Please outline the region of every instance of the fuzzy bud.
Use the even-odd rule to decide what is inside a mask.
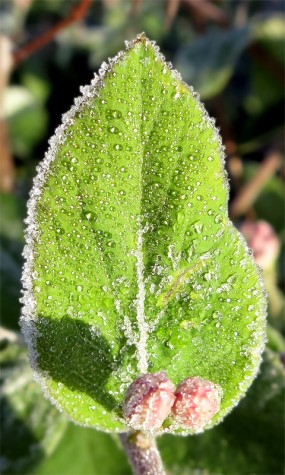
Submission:
[[[275,262],[279,252],[279,243],[278,238],[275,232],[269,223],[261,220],[255,222],[246,220],[241,224],[240,229],[241,233],[242,233],[247,241],[249,246],[252,250],[256,263],[262,267],[265,270],[271,267],[274,262]]]
[[[161,427],[163,421],[167,418],[171,411],[175,398],[174,394],[175,388],[172,382],[167,377],[165,372],[150,374],[145,374],[141,376],[131,384],[126,394],[123,409],[124,416],[129,425],[135,430],[140,430],[153,432]]]
[[[210,381],[202,379],[199,377],[190,377],[180,383],[175,393],[176,398],[172,410],[174,417],[175,423],[181,427],[199,430],[203,428],[220,409],[220,404],[222,391],[221,388]]]

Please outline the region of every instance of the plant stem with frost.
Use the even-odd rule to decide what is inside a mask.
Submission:
[[[139,431],[120,434],[120,438],[133,471],[134,475],[166,475],[159,452],[156,445],[155,439],[151,438]]]

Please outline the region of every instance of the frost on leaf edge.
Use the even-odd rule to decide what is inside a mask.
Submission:
[[[174,69],[171,63],[165,61],[165,57],[161,54],[158,46],[155,41],[149,40],[143,32],[130,42],[125,41],[126,49],[121,51],[113,58],[108,58],[108,62],[103,62],[97,74],[95,74],[90,84],[80,87],[81,96],[74,99],[74,104],[62,117],[61,125],[57,127],[54,134],[48,141],[49,146],[43,160],[36,168],[37,173],[34,179],[27,206],[27,213],[25,235],[25,245],[23,253],[25,261],[23,268],[22,281],[23,286],[21,303],[23,304],[20,320],[20,326],[29,350],[29,357],[35,380],[41,384],[44,395],[49,400],[62,412],[62,408],[51,395],[46,383],[49,378],[47,373],[39,371],[37,364],[37,352],[33,345],[39,333],[34,323],[39,319],[36,310],[36,302],[34,298],[33,285],[34,276],[33,271],[34,244],[37,234],[36,207],[49,174],[51,163],[55,160],[58,149],[66,140],[65,133],[68,127],[72,125],[75,117],[82,107],[88,105],[88,101],[92,99],[101,88],[108,73],[112,71],[113,66],[124,60],[127,52],[140,43],[153,48],[157,59],[163,63],[170,71],[173,78],[181,83],[190,93],[196,99],[196,103],[205,120],[209,122],[218,145],[222,171],[223,171],[223,186],[226,193],[226,204],[229,199],[229,188],[225,163],[225,153],[219,131],[215,124],[215,119],[211,118],[200,99],[199,94],[190,86],[183,81],[179,72]],[[219,418],[207,424],[206,429],[218,424],[224,417],[242,398],[257,374],[261,361],[261,355],[264,349],[266,337],[264,324],[263,332],[260,336],[259,352],[255,348],[251,355],[256,357],[251,359],[251,379],[247,378],[240,383],[240,392],[239,396],[231,408],[219,413]],[[244,238],[234,226],[226,213],[227,225],[234,227],[236,233],[247,254],[251,259],[253,266],[258,269],[259,282],[263,291],[264,299],[263,311],[266,315],[266,293],[260,270],[256,264],[248,246]],[[126,430],[123,426],[119,429],[111,429],[110,432],[121,432]],[[179,431],[179,435],[189,435],[190,431]],[[89,425],[99,430],[109,431],[99,426]],[[162,429],[159,434],[170,431],[166,429]],[[122,419],[117,418],[118,424],[123,423]],[[74,423],[79,423],[66,414]],[[79,425],[89,426],[84,424]],[[225,212],[227,213],[227,206]]]

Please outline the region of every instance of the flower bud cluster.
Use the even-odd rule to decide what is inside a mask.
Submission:
[[[243,234],[250,248],[252,249],[255,260],[258,265],[262,267],[263,270],[267,270],[273,265],[277,258],[279,253],[279,241],[277,236],[274,230],[270,224],[265,221],[260,220],[255,222],[248,220],[244,220],[240,227],[241,234]]]
[[[170,417],[177,428],[201,430],[219,410],[222,392],[220,387],[212,382],[198,377],[190,377],[182,381],[178,386],[176,390],[173,384],[168,378],[165,372],[150,374],[145,374],[141,376],[131,384],[126,394],[123,406],[123,414],[129,426],[135,430],[154,432],[160,429],[166,418]]]
[[[175,388],[172,382],[169,380],[164,372],[152,374],[146,374],[141,376],[131,384],[126,394],[123,409],[124,415],[130,426],[136,430],[153,431],[160,428],[163,422],[168,416],[170,414],[171,408],[175,400],[174,392]]]
[[[186,379],[180,383],[175,393],[176,398],[172,410],[176,422],[179,426],[198,429],[202,429],[211,419],[220,409],[221,391],[219,387],[210,381],[202,379],[198,377],[194,377]]]

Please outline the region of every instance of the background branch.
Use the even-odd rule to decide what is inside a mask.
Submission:
[[[281,166],[282,158],[280,151],[271,151],[265,159],[252,179],[241,188],[233,201],[230,207],[230,215],[231,219],[235,219],[247,212],[254,202],[264,187],[265,185]]]
[[[229,25],[229,21],[226,15],[223,10],[216,5],[207,0],[183,0],[183,5],[187,8],[193,10],[207,20],[212,21],[217,24],[224,27]]]
[[[81,19],[85,16],[93,0],[81,0],[79,4],[72,8],[68,16],[64,19],[56,24],[47,31],[24,46],[15,52],[13,56],[14,66],[16,66],[36,51],[41,48],[47,44],[62,30],[68,26],[72,23]]]

